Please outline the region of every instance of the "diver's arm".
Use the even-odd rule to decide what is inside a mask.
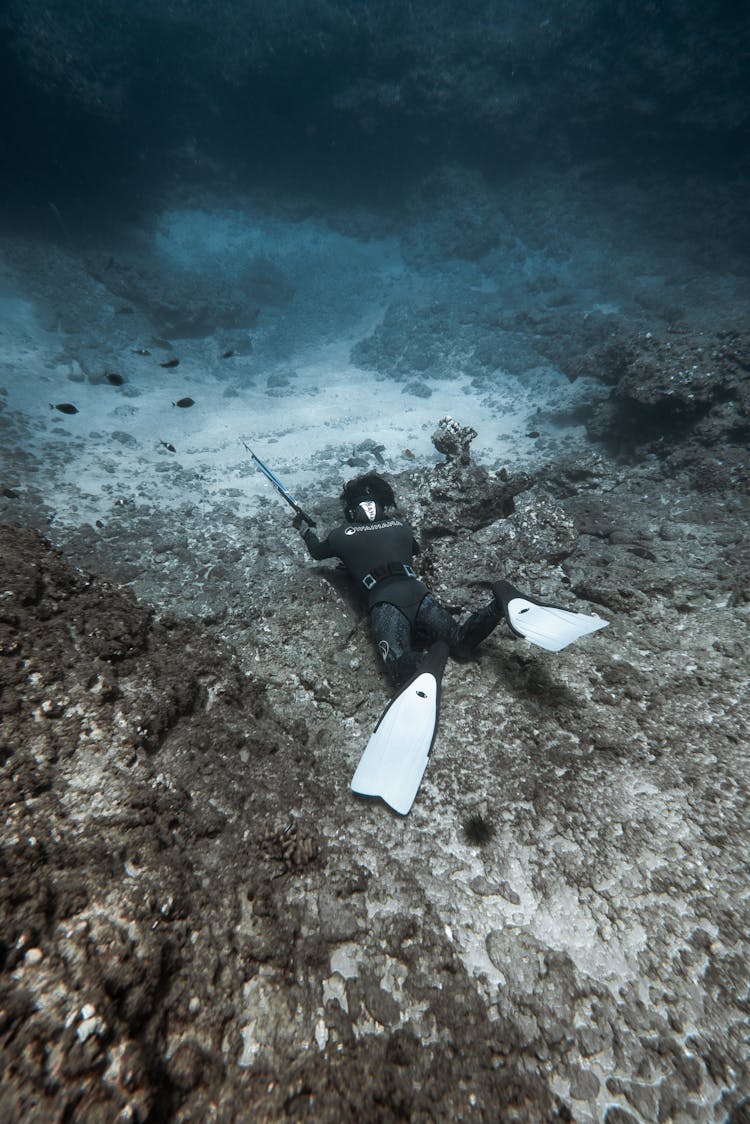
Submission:
[[[304,530],[300,530],[302,539],[313,559],[317,560],[321,560],[336,556],[330,546],[328,537],[321,541],[313,529],[309,527]]]

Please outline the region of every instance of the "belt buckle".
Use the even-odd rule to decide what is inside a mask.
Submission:
[[[407,576],[416,578],[416,574],[414,570],[411,565],[407,564],[403,564],[404,571]]]
[[[377,579],[371,574],[373,573],[368,573],[362,580],[363,584],[368,591],[375,587],[377,583]]]

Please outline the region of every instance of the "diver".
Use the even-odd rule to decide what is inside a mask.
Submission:
[[[474,612],[460,626],[417,576],[412,564],[420,547],[409,524],[395,514],[396,502],[391,486],[376,473],[371,472],[345,483],[341,496],[346,523],[333,529],[324,540],[320,540],[312,527],[302,530],[303,518],[299,513],[293,520],[314,560],[338,557],[364,596],[371,630],[387,671],[398,689],[416,674],[419,658],[415,649],[440,641],[447,642],[451,655],[460,658],[468,657],[506,616],[500,587],[490,603]]]

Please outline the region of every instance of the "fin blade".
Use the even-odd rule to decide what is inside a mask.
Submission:
[[[573,612],[539,601],[522,593],[508,581],[502,580],[493,583],[493,591],[496,600],[501,607],[512,632],[549,651],[560,651],[578,638],[592,633],[608,626],[609,622],[599,616]]]
[[[507,615],[512,629],[536,645],[548,651],[560,651],[578,638],[592,633],[608,626],[609,622],[598,616],[573,612],[555,607],[541,605],[522,597],[514,597],[507,603]]]
[[[410,811],[420,785],[435,736],[439,709],[440,682],[448,651],[445,644],[435,644],[423,663],[422,668],[389,704],[371,735],[351,782],[351,790],[361,795],[379,797],[402,816]]]

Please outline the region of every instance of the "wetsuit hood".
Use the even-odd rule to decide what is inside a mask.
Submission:
[[[345,484],[341,495],[341,499],[346,519],[351,522],[372,522],[381,518],[388,507],[395,507],[395,499],[391,486],[381,477],[375,473],[368,474],[352,479]]]

